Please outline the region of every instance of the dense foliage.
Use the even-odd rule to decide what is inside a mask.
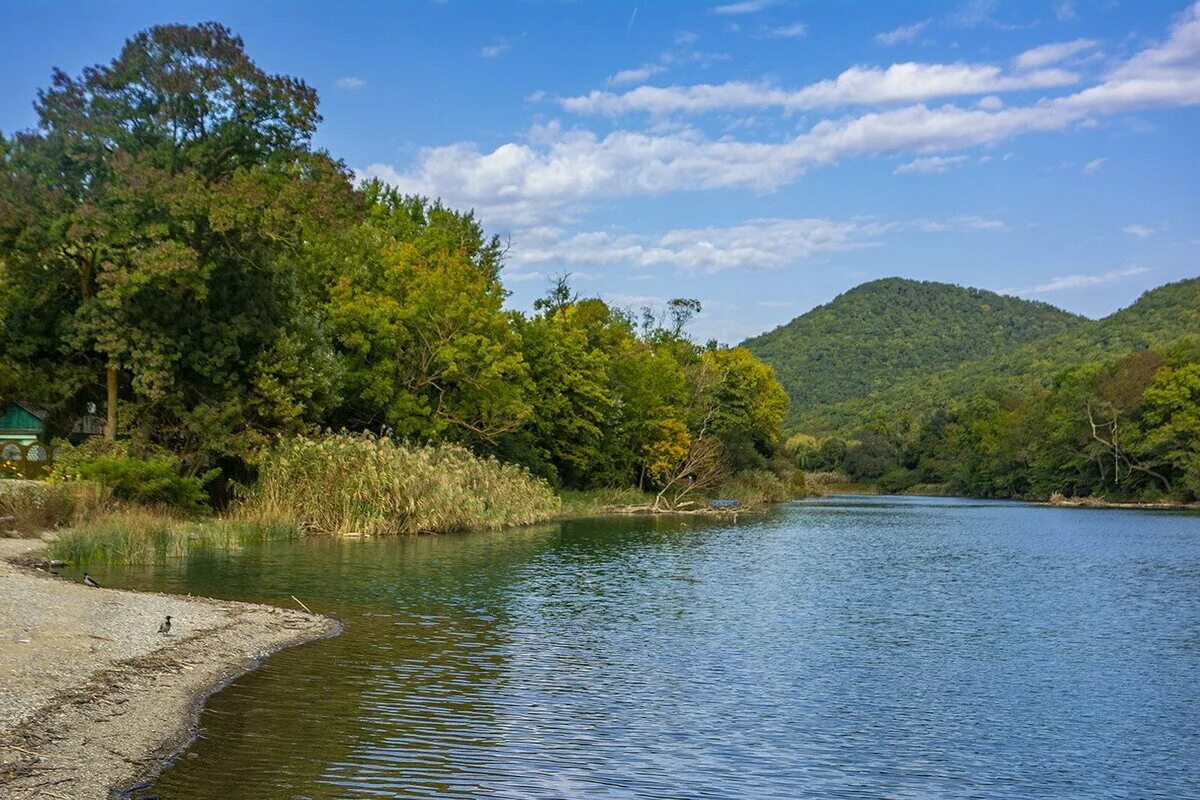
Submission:
[[[170,454],[89,466],[129,495],[170,468],[197,477],[219,465],[226,475],[246,478],[246,465],[280,437],[310,435],[324,429],[375,432],[421,447],[451,445],[521,466],[557,487],[639,486],[672,501],[710,478],[714,487],[737,471],[772,468],[787,400],[770,369],[744,349],[697,345],[686,331],[700,304],[681,298],[662,310],[625,311],[573,293],[564,277],[530,315],[507,310],[501,277],[505,247],[474,217],[372,181],[357,187],[343,164],[311,146],[319,117],[316,93],[301,80],[265,73],[249,59],[239,38],[219,24],[157,26],[130,39],[115,61],[72,77],[58,71],[38,100],[39,127],[0,140],[0,399],[32,399],[51,409],[50,427],[60,436],[92,404],[120,422],[107,427],[141,453]]]
[[[807,470],[843,470],[854,480],[875,483],[889,492],[917,488],[998,497],[1103,497],[1116,500],[1165,499],[1189,501],[1200,498],[1200,284],[1195,278],[1154,289],[1130,307],[1098,321],[1087,321],[1069,330],[980,360],[900,381],[895,387],[801,415],[805,419],[843,422],[841,429],[822,429],[816,424],[786,441],[785,451]]]
[[[1076,329],[1086,324],[1086,320],[1048,305],[952,285],[891,278],[863,284],[779,327],[744,342],[746,348],[774,367],[792,400],[789,423],[803,429],[835,429],[853,424],[851,412],[840,405],[900,385],[918,384],[931,375],[961,364],[989,359],[1018,345]]]

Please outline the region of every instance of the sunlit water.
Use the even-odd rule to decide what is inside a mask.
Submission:
[[[113,570],[104,575],[118,584],[295,605],[289,595],[348,622],[344,636],[286,651],[209,700],[199,741],[148,790],[167,800],[306,798],[1164,798],[1200,798],[1200,517],[1183,514],[1050,508],[959,500],[842,497],[791,504],[766,517],[722,524],[653,520],[582,521],[489,535],[279,543],[155,570]]]

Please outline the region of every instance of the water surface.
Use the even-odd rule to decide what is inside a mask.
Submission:
[[[275,543],[155,569],[112,569],[104,577],[123,585],[294,605],[289,595],[348,622],[344,636],[282,653],[209,700],[200,739],[151,789],[164,800],[311,798],[1181,798],[1200,797],[1200,516],[1119,510],[1062,509],[962,500],[839,497],[790,504],[766,517],[725,524],[629,519],[579,521],[489,535]]]

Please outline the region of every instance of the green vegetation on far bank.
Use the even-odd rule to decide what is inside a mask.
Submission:
[[[691,506],[718,491],[741,492],[749,502],[778,496],[795,484],[795,465],[778,450],[787,399],[772,370],[744,348],[695,342],[687,331],[701,304],[679,297],[662,308],[625,309],[576,294],[562,275],[528,314],[507,310],[502,275],[506,247],[474,216],[372,181],[359,185],[344,164],[312,144],[319,118],[317,93],[300,79],[265,73],[250,59],[240,38],[220,24],[158,26],[129,39],[116,59],[73,76],[60,73],[37,98],[38,126],[0,139],[0,401],[24,400],[48,411],[46,425],[56,442],[78,432],[78,421],[102,416],[109,445],[61,450],[53,481],[100,487],[118,509],[166,509],[179,520],[146,526],[155,542],[209,536],[195,527],[217,507],[223,521],[258,509],[303,531],[370,534],[486,529],[547,519],[560,513],[555,493],[626,485],[651,494],[657,511]],[[41,515],[69,519],[81,537],[133,524],[135,514],[101,525],[102,515],[63,509]]]
[[[871,483],[882,491],[900,493],[925,491],[1006,498],[1127,501],[1191,503],[1200,498],[1200,278],[1153,289],[1130,307],[1097,322],[1086,322],[1071,333],[1059,334],[950,369],[898,379],[897,385],[844,403],[800,409],[800,418],[810,420],[812,426],[790,436],[784,449],[805,471],[843,471],[851,480]]]

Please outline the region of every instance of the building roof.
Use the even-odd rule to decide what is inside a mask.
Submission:
[[[9,405],[15,405],[20,407],[40,420],[44,421],[49,416],[49,412],[43,405],[21,400],[10,401]]]

